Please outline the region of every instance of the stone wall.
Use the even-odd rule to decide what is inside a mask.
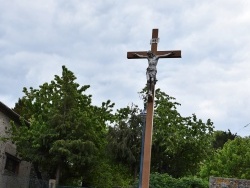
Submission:
[[[250,188],[250,180],[240,179],[229,178],[215,177],[210,177],[209,182],[209,187],[212,188]]]

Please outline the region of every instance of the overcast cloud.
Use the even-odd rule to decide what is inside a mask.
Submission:
[[[145,51],[150,49],[150,41],[152,29],[158,27],[160,40],[157,50],[182,50],[182,59],[160,59],[158,66],[158,81],[156,87],[176,98],[176,101],[182,104],[179,110],[183,116],[189,116],[194,113],[205,122],[210,117],[217,130],[229,130],[243,136],[250,135],[250,126],[243,127],[250,122],[249,114],[250,110],[250,73],[250,36],[250,0],[244,0],[206,0],[202,1],[194,0],[185,1],[181,0],[170,1],[166,0],[151,1],[147,0],[105,0],[101,1],[83,0],[35,0],[0,0],[0,100],[12,109],[19,98],[23,96],[22,87],[37,87],[45,82],[49,82],[54,79],[54,75],[61,75],[63,64],[76,75],[78,83],[82,85],[92,85],[88,92],[93,95],[93,101],[96,106],[109,99],[116,103],[116,108],[124,107],[133,103],[137,104],[142,108],[142,102],[137,94],[146,84],[145,72],[147,65],[147,60],[130,59],[126,58],[127,51]]]

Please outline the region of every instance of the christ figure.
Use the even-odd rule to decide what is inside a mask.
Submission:
[[[159,58],[163,57],[167,57],[173,55],[173,52],[168,53],[166,54],[160,55],[156,55],[151,52],[153,51],[148,51],[147,54],[147,56],[141,55],[137,53],[134,53],[134,57],[135,56],[142,58],[147,58],[148,60],[148,68],[146,70],[147,85],[148,89],[148,95],[151,96],[152,96],[153,91],[153,85],[155,85],[157,81],[156,76],[157,70],[156,68]]]

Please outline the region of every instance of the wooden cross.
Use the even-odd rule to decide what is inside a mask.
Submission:
[[[151,157],[152,134],[153,126],[154,103],[154,96],[155,86],[153,83],[152,90],[152,96],[148,97],[147,107],[146,124],[144,135],[144,140],[142,143],[142,158],[143,162],[142,162],[140,178],[140,183],[139,187],[142,188],[149,188],[150,169]],[[169,56],[163,57],[160,58],[181,58],[181,51],[179,50],[165,51],[157,51],[157,45],[159,41],[158,34],[158,29],[153,29],[152,33],[151,46],[151,52],[155,55],[157,56],[167,54],[173,52],[173,54]],[[137,51],[133,52],[127,52],[127,58],[130,59],[147,58],[147,51]],[[135,54],[138,54],[144,57],[135,56]]]

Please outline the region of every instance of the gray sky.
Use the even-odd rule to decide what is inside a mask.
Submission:
[[[176,98],[176,101],[182,104],[178,111],[184,116],[189,116],[194,113],[205,122],[210,117],[217,130],[229,130],[243,136],[250,135],[250,125],[245,127],[250,121],[249,115],[250,111],[250,73],[250,52],[250,0],[202,0],[177,0],[173,1],[165,0],[152,1],[148,0],[104,0],[100,1],[86,0],[38,0],[34,1],[26,0],[0,0],[0,100],[7,105],[12,108],[19,98],[23,96],[22,87],[37,87],[45,82],[49,82],[54,79],[54,75],[61,75],[63,64],[76,75],[78,83],[82,85],[92,85],[88,92],[93,95],[93,103],[97,105],[109,99],[116,103],[116,108],[124,107],[133,103],[143,106],[138,94],[146,83],[145,72],[147,65],[147,60],[131,60],[126,58],[127,51],[145,51],[150,49],[150,41],[152,29],[158,27],[160,40],[157,50],[182,50],[182,59],[159,59],[157,76],[158,80],[156,87]]]

